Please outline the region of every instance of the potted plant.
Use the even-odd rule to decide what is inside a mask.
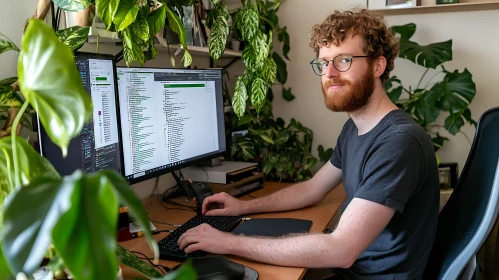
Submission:
[[[155,269],[144,267],[145,263],[116,244],[116,231],[118,204],[126,205],[129,212],[140,226],[145,229],[144,234],[154,252],[154,258],[158,259],[158,248],[148,227],[149,222],[142,204],[122,177],[114,172],[106,171],[85,175],[78,171],[69,176],[61,177],[47,160],[39,155],[24,139],[13,134],[0,139],[0,279],[10,279],[21,274],[31,276],[48,256],[49,279],[62,268],[70,273],[74,279],[116,279],[119,270],[118,261],[139,270],[148,278],[162,277]],[[91,115],[92,105],[90,98],[83,87],[75,65],[72,51],[79,45],[73,37],[58,33],[41,21],[46,14],[44,7],[39,5],[35,18],[30,20],[27,24],[20,49],[8,39],[0,39],[1,51],[19,51],[18,79],[3,80],[6,85],[0,92],[1,100],[13,100],[6,98],[13,90],[22,105],[12,123],[11,131],[15,131],[30,105],[36,111],[51,140],[66,154],[69,140],[78,134]],[[170,279],[181,274],[190,279],[195,277],[189,265],[164,278]],[[82,28],[74,28],[64,32],[80,32]]]
[[[407,59],[426,68],[416,87],[412,88],[404,86],[399,78],[393,76],[384,83],[389,97],[394,103],[405,111],[429,133],[436,151],[442,147],[445,141],[450,140],[438,132],[443,128],[452,135],[460,133],[461,127],[466,124],[476,125],[476,121],[472,119],[471,112],[468,107],[476,95],[476,87],[471,74],[466,68],[461,72],[457,70],[449,71],[442,64],[452,60],[452,40],[434,43],[424,46],[410,40],[412,36],[416,31],[416,26],[413,22],[402,26],[394,26],[390,29],[400,37],[400,50],[399,57]],[[442,69],[436,73],[423,85],[423,81],[429,70],[438,68]],[[436,122],[442,112],[448,113],[443,126]],[[440,81],[434,81],[435,77],[440,77]]]

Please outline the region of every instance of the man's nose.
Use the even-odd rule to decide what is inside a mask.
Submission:
[[[326,73],[325,76],[329,78],[334,77],[338,77],[340,73],[335,67],[332,61],[330,61],[327,65],[326,69]]]

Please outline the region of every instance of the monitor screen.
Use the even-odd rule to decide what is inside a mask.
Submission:
[[[118,120],[115,64],[112,56],[83,53],[76,53],[75,60],[84,87],[91,97],[93,105],[93,116],[84,126],[79,135],[70,141],[67,158],[63,158],[60,148],[51,141],[43,127],[38,121],[40,150],[41,154],[49,160],[60,174],[64,176],[73,173],[76,169],[81,169],[83,173],[87,174],[106,169],[115,170],[122,175],[122,164]]]
[[[132,183],[151,178],[195,163],[195,162],[224,154],[226,149],[222,84],[222,71],[218,69],[196,70],[182,69],[135,68],[117,67],[119,101],[123,148],[124,170],[125,177]]]

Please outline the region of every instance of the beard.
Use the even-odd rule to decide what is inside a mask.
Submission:
[[[361,108],[367,104],[374,90],[374,85],[373,68],[368,66],[368,69],[364,75],[358,79],[357,79],[352,82],[348,80],[336,78],[330,79],[323,83],[322,91],[323,91],[326,107],[334,112],[352,112]],[[328,87],[331,85],[337,85],[339,84],[344,86],[340,88],[328,91]]]

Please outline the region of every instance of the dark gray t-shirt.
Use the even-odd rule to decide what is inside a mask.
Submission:
[[[433,242],[436,231],[439,206],[439,182],[436,158],[430,137],[418,123],[414,122],[403,110],[394,110],[389,113],[369,132],[359,136],[357,128],[351,119],[346,122],[338,139],[336,147],[330,161],[336,167],[342,170],[342,177],[347,201],[342,205],[343,211],[354,198],[361,198],[393,208],[396,212],[386,228],[349,269],[335,269],[335,271],[349,279],[421,279]]]

